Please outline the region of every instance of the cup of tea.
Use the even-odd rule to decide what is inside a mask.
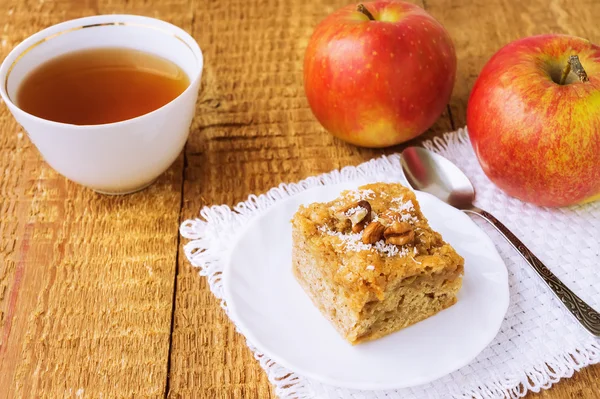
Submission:
[[[174,162],[187,140],[198,94],[203,67],[203,55],[196,41],[182,29],[161,20],[134,15],[102,15],[68,21],[45,29],[26,39],[11,51],[0,67],[0,94],[10,111],[50,166],[68,179],[102,193],[123,194],[140,190],[149,185]]]

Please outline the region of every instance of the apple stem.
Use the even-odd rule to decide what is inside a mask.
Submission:
[[[370,20],[374,21],[375,19],[368,9],[362,4],[359,4],[357,7],[357,11],[358,11],[367,16],[369,20]]]
[[[571,55],[565,67],[562,72],[561,78],[559,84],[564,85],[567,77],[571,70],[576,74],[581,82],[585,82],[590,81],[577,55]]]

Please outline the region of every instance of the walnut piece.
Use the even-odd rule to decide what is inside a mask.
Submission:
[[[339,220],[350,220],[352,224],[352,231],[355,233],[362,231],[365,227],[371,220],[371,207],[369,202],[365,200],[361,200],[348,206],[345,208],[337,212],[335,215]]]
[[[366,244],[373,244],[383,238],[384,232],[386,227],[378,221],[369,223],[363,231],[362,242]]]
[[[399,245],[399,246],[408,244],[413,242],[415,237],[414,231],[412,229],[411,225],[405,222],[399,222],[395,221],[389,226],[384,230],[384,236],[387,244]]]

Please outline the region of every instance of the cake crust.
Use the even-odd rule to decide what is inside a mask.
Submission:
[[[432,230],[423,214],[413,192],[399,184],[375,183],[344,192],[334,201],[301,206],[292,220],[293,242],[293,273],[314,304],[347,340],[353,344],[383,336],[424,319],[456,303],[456,294],[461,287],[464,261],[449,244],[445,243],[440,234]]]

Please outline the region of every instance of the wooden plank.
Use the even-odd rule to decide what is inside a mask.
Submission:
[[[177,247],[183,161],[183,156],[149,189],[134,195],[119,197],[101,196],[67,181],[49,168],[3,106],[0,111],[0,364],[0,397],[163,397],[166,387],[168,357]],[[116,12],[147,14],[171,21],[190,30],[192,18],[187,0],[155,1],[29,1],[9,0],[0,3],[1,50],[3,58],[12,47],[29,35],[49,25],[80,16]]]
[[[357,164],[380,154],[398,151],[401,147],[379,150],[361,149],[334,139],[320,127],[313,117],[304,96],[302,70],[304,51],[316,23],[348,1],[338,0],[331,3],[275,0],[259,1],[233,0],[226,5],[222,2],[202,3],[195,13],[194,35],[204,52],[206,61],[197,115],[186,153],[183,218],[194,218],[202,206],[222,203],[233,205],[253,193],[260,193],[282,182],[290,182],[347,165]],[[170,397],[263,398],[272,396],[270,384],[245,344],[244,338],[237,333],[208,289],[206,281],[191,267],[180,248],[170,370]],[[426,136],[451,130],[449,118],[445,114]]]

